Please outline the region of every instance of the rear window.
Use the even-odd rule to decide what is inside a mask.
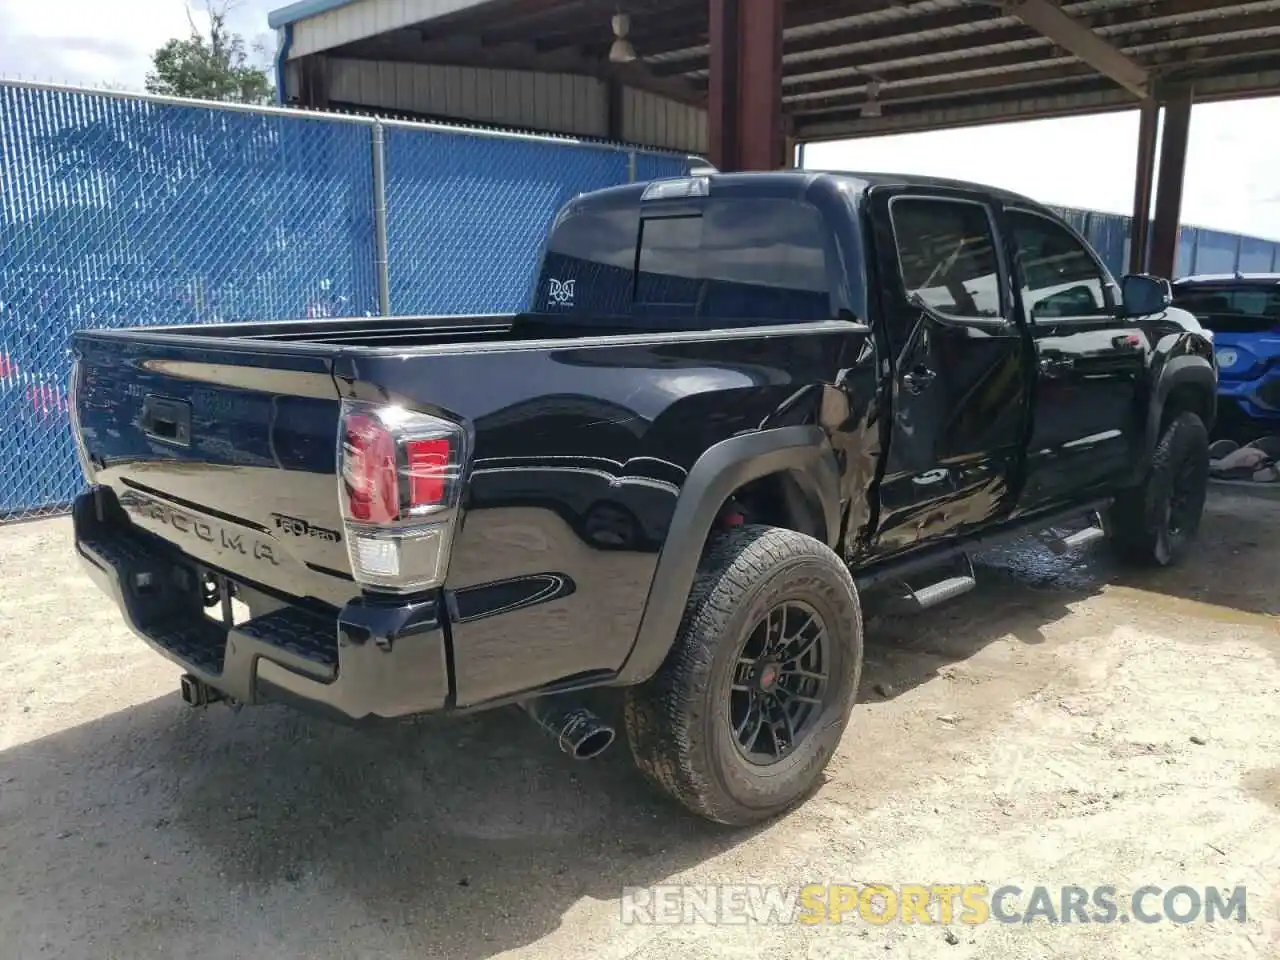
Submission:
[[[642,219],[640,223],[638,269],[635,285],[634,300],[636,304],[651,307],[667,307],[696,309],[701,287],[700,277],[703,215]]]
[[[702,204],[699,211],[670,216],[653,215],[642,208],[591,211],[568,217],[559,224],[549,244],[534,310],[546,313],[585,313],[645,317],[647,321],[684,320],[755,322],[814,321],[832,316],[830,289],[834,257],[820,212],[806,202],[776,198],[712,199]]]
[[[1204,327],[1216,332],[1249,332],[1269,330],[1280,325],[1280,284],[1269,284],[1265,286],[1246,286],[1234,287],[1216,286],[1175,288],[1173,304],[1195,315]]]

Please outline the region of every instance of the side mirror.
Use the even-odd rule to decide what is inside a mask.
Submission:
[[[1169,282],[1161,278],[1140,274],[1124,276],[1121,283],[1122,304],[1126,315],[1137,316],[1164,312],[1172,304],[1172,290]]]

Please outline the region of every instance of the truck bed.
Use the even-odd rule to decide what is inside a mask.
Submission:
[[[662,322],[638,322],[619,317],[581,317],[532,313],[511,314],[332,318],[279,321],[258,321],[91,330],[75,335],[79,338],[158,344],[187,348],[196,340],[213,349],[260,350],[276,355],[296,349],[310,355],[332,355],[337,351],[318,348],[344,347],[395,351],[444,347],[453,348],[522,342],[588,339],[598,341],[611,336],[693,333],[714,337],[716,332],[690,319],[673,318]],[[746,320],[720,329],[721,336],[754,327],[759,335],[768,335],[776,325]]]
[[[615,674],[631,655],[649,587],[688,472],[701,454],[723,440],[773,424],[800,423],[818,416],[819,384],[845,359],[869,358],[866,327],[844,320],[682,332],[625,330],[609,317],[568,318],[533,313],[513,316],[369,318],[94,331],[75,333],[74,419],[81,456],[96,492],[77,533],[81,540],[139,553],[148,585],[177,567],[233,584],[257,620],[272,615],[270,604],[252,605],[256,595],[326,619],[362,616],[366,600],[348,549],[354,535],[342,507],[339,462],[345,416],[368,405],[425,414],[466,431],[465,486],[444,580],[453,646],[451,704],[467,707],[529,689]],[[349,716],[434,710],[442,694],[434,687],[388,700],[382,684],[377,698],[341,702]],[[205,659],[224,660],[238,679],[208,675],[205,681],[248,697],[252,670],[230,655],[226,631]],[[115,554],[107,550],[97,568],[108,576]],[[190,668],[193,662],[169,645],[164,651]],[[277,674],[271,683],[302,683]],[[858,375],[874,376],[864,359]]]
[[[198,338],[222,341],[235,340],[319,345],[409,348],[465,342],[492,342],[521,338],[518,314],[497,314],[493,315],[325,318],[282,321],[256,321],[127,329],[116,331],[94,331],[94,335],[129,339]]]

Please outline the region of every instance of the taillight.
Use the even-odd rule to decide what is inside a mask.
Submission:
[[[347,515],[351,520],[379,524],[399,519],[399,495],[396,464],[396,451],[394,437],[372,416],[355,414],[344,420],[344,437],[342,474],[347,497]]]
[[[81,388],[82,362],[78,359],[73,362],[71,374],[68,382],[67,405],[71,430],[75,448],[84,478],[89,484],[94,484],[96,473],[83,436],[78,406]]]
[[[339,490],[353,576],[364,585],[396,592],[414,592],[440,585],[445,574],[467,452],[465,431],[454,422],[393,406],[381,407],[358,401],[344,401],[339,444]]]
[[[446,438],[414,439],[405,441],[404,447],[408,464],[410,509],[421,508],[441,503],[444,499],[446,482],[451,456],[451,441]]]

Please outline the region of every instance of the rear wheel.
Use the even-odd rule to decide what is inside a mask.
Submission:
[[[1107,524],[1113,545],[1122,558],[1132,562],[1158,566],[1172,565],[1182,560],[1198,532],[1206,499],[1209,475],[1208,433],[1203,423],[1195,413],[1184,411],[1173,417],[1165,427],[1159,440],[1144,484],[1120,494],[1110,511]]]
[[[626,706],[626,728],[638,766],[652,780],[696,814],[716,822],[741,826],[766,819],[798,802],[816,786],[843,733],[856,697],[862,658],[862,629],[858,598],[848,569],[830,549],[812,537],[781,528],[745,526],[716,538],[704,558],[673,648],[662,668],[650,681],[629,691]]]

